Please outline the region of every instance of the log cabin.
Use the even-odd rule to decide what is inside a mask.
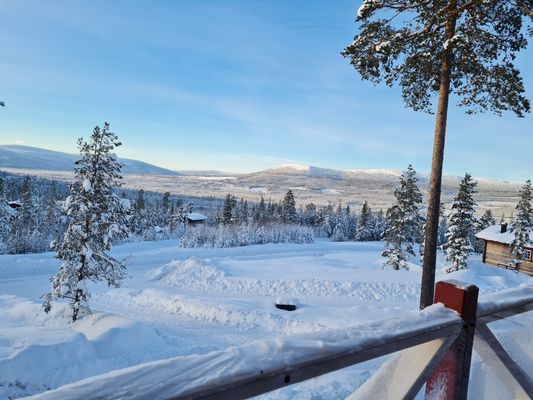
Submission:
[[[191,212],[186,215],[186,219],[189,226],[193,226],[200,225],[205,223],[208,217],[200,213],[195,212]]]
[[[483,256],[482,261],[485,263],[509,269],[514,269],[512,263],[513,257],[510,252],[510,245],[514,237],[513,233],[508,230],[506,222],[501,224],[489,226],[475,235],[476,238],[484,241],[483,252]],[[526,247],[526,259],[519,264],[516,270],[533,276],[533,243]],[[533,231],[531,236],[533,237]]]

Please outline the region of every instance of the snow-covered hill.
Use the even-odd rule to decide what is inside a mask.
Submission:
[[[66,153],[40,148],[18,145],[0,145],[0,168],[7,168],[28,169],[52,171],[72,171],[75,161],[79,159],[79,155]],[[119,158],[119,160],[123,165],[122,171],[126,174],[165,175],[170,175],[175,176],[180,174],[173,171],[140,161],[131,159]]]
[[[138,161],[121,159],[124,164],[124,185],[125,189],[165,192],[184,197],[224,198],[228,193],[257,203],[261,196],[274,201],[280,200],[290,188],[293,191],[298,205],[304,205],[311,202],[322,205],[342,203],[357,211],[366,200],[374,210],[387,209],[392,203],[394,190],[398,185],[398,181],[401,171],[389,169],[331,169],[306,165],[288,164],[248,174],[234,174],[208,170],[182,171],[174,172]],[[0,169],[10,173],[36,175],[45,178],[60,180],[68,180],[72,178],[72,165],[77,156],[68,154],[22,146],[0,146]],[[478,179],[478,191],[475,197],[480,213],[489,208],[498,217],[504,214],[508,216],[513,212],[520,184],[482,179]],[[459,185],[460,177],[452,176],[443,176],[442,202],[449,207]],[[419,175],[419,184],[423,194],[427,194],[429,186],[429,176],[422,171]]]

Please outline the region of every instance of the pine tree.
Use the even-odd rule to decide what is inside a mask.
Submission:
[[[454,200],[449,218],[449,222],[446,234],[447,243],[443,247],[447,260],[452,264],[446,271],[451,272],[467,268],[467,259],[469,254],[473,251],[472,240],[473,235],[476,224],[474,194],[476,190],[477,183],[471,179],[471,175],[467,173],[460,183],[458,192]]]
[[[357,241],[368,241],[373,239],[372,231],[372,227],[373,219],[372,212],[369,206],[367,201],[365,201],[362,208],[358,221],[356,230],[355,239]]]
[[[426,236],[420,307],[425,308],[433,303],[442,173],[449,98],[452,92],[459,97],[458,105],[466,107],[468,113],[489,110],[497,114],[505,110],[511,110],[520,117],[530,110],[530,103],[524,96],[525,89],[520,73],[514,65],[516,54],[527,46],[524,25],[530,23],[533,10],[532,0],[511,0],[507,1],[491,0],[480,1],[458,0],[436,1],[384,0],[364,0],[358,11],[359,31],[352,43],[341,53],[349,59],[362,78],[376,83],[383,82],[390,86],[399,81],[405,104],[414,110],[432,112],[432,100],[438,97],[435,126],[434,145],[427,215]],[[533,27],[529,25],[526,33],[533,36]]]
[[[14,254],[21,254],[31,252],[33,247],[35,236],[35,231],[37,227],[37,213],[32,186],[31,180],[29,176],[25,176],[23,180],[20,197],[21,207],[18,208],[11,223],[9,236],[7,242],[8,252]]]
[[[407,262],[410,255],[415,256],[415,254],[413,246],[420,234],[421,218],[419,210],[422,200],[422,196],[417,185],[416,173],[412,165],[409,165],[407,170],[400,176],[400,186],[395,190],[394,195],[397,202],[386,212],[386,226],[383,236],[385,243],[385,249],[382,255],[387,258],[385,264],[396,270],[409,268]]]
[[[339,242],[347,240],[348,232],[348,217],[342,209],[340,202],[335,213],[335,223],[332,235],[332,240]]]
[[[227,194],[224,204],[222,212],[222,224],[227,225],[231,224],[236,221],[235,220],[234,210],[237,204],[237,200],[236,197],[230,194]]]
[[[440,216],[439,220],[438,241],[438,245],[441,246],[446,243],[446,232],[448,224],[447,216],[446,215],[444,205],[442,202],[440,205],[440,210],[439,214]]]
[[[263,195],[261,195],[260,201],[253,213],[253,222],[259,224],[264,224],[266,221],[266,211],[267,213],[265,201]]]
[[[7,200],[5,192],[4,181],[2,177],[0,177],[0,253],[2,253],[6,250],[9,233],[11,214],[7,204]]]
[[[288,190],[282,202],[281,207],[281,218],[282,222],[289,223],[295,223],[297,220],[296,204],[294,196],[292,190]]]
[[[82,158],[75,163],[75,180],[69,187],[71,192],[65,203],[65,214],[68,218],[69,224],[62,243],[57,246],[57,258],[62,261],[58,272],[51,278],[52,286],[51,292],[44,295],[43,309],[48,313],[51,309],[52,301],[63,298],[69,300],[72,313],[72,320],[75,321],[89,311],[88,301],[89,295],[86,286],[87,281],[105,281],[110,286],[118,287],[125,276],[126,271],[124,263],[110,256],[111,240],[126,237],[126,214],[120,199],[114,194],[114,190],[120,186],[120,165],[111,151],[121,145],[116,135],[109,130],[109,124],[105,123],[103,128],[95,127],[89,142],[79,139],[77,144]]]
[[[476,232],[479,232],[486,228],[495,224],[495,220],[491,210],[486,210],[481,217],[477,222],[476,228]],[[484,246],[484,242],[481,240],[477,240],[474,234],[471,240],[475,252],[479,254],[483,253]]]
[[[533,240],[533,224],[532,187],[531,180],[527,180],[525,184],[522,188],[519,193],[520,200],[516,206],[517,214],[511,225],[510,230],[514,235],[513,240],[510,245],[511,253],[514,257],[513,261],[513,265],[516,269],[521,262],[527,259],[526,254],[526,246],[531,247]]]
[[[385,228],[385,216],[384,212],[381,208],[374,216],[374,220],[372,230],[372,240],[379,241],[382,239]]]
[[[495,219],[493,215],[491,210],[486,210],[483,214],[479,220],[479,225],[478,230],[482,230],[488,227],[496,224]]]
[[[48,228],[43,236],[48,244],[49,249],[50,242],[54,243],[54,241],[58,240],[60,235],[61,229],[59,222],[61,212],[60,208],[57,203],[58,200],[57,185],[55,181],[52,181],[50,188],[45,198],[45,205],[44,222],[42,226]]]
[[[170,194],[169,192],[165,192],[163,195],[161,203],[161,207],[164,213],[168,213],[170,210]]]

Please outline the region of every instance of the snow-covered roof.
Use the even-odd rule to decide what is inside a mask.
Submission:
[[[481,231],[475,235],[476,238],[500,243],[509,244],[513,241],[514,237],[513,232],[510,232],[509,226],[506,231],[507,232],[501,233],[501,224],[496,224],[498,225],[493,225],[486,228]],[[531,237],[533,237],[533,230],[531,233]],[[529,245],[533,246],[533,243],[529,243]]]
[[[202,221],[207,219],[207,216],[204,215],[200,213],[194,212],[192,213],[188,213],[186,217],[190,220],[193,221]]]

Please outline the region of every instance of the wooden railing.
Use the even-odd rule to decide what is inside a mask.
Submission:
[[[426,399],[465,399],[467,395],[471,356],[473,347],[487,364],[496,370],[499,377],[514,397],[528,399],[533,390],[532,379],[507,353],[486,324],[528,311],[533,310],[533,286],[525,286],[486,296],[478,303],[478,287],[455,281],[437,282],[435,293],[435,305],[400,317],[343,329],[323,331],[258,341],[212,353],[158,361],[107,374],[85,381],[77,382],[37,396],[42,399],[109,398],[236,399],[247,398],[277,389],[385,355],[396,353],[348,399],[411,399],[426,385]]]

